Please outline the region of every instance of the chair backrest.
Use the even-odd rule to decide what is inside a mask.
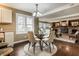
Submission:
[[[56,32],[51,30],[49,36],[49,40],[52,41],[56,38],[55,33]]]
[[[79,32],[79,31],[76,31],[75,35],[77,35]]]
[[[27,35],[28,39],[30,42],[34,42],[35,40],[33,32],[29,31]]]

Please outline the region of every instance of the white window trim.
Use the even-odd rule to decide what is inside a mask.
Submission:
[[[17,28],[16,30],[16,34],[23,34],[27,33],[28,29],[27,31],[27,24],[26,20],[27,22],[27,17],[33,18],[32,21],[32,25],[33,31],[34,33],[34,18],[32,16],[28,16],[23,14],[17,13],[16,12],[16,29],[17,27],[17,20],[18,18],[17,17],[20,16],[24,16],[26,21],[25,22],[26,31],[23,33],[21,33],[17,32]],[[28,23],[28,25],[29,25],[29,24]]]

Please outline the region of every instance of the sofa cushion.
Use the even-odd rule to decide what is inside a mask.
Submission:
[[[5,56],[9,55],[13,52],[13,48],[9,47],[7,48],[0,49],[0,56]]]
[[[7,47],[8,44],[4,42],[2,43],[0,43],[0,49],[4,47]]]

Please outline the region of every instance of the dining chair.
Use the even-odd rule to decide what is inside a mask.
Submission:
[[[54,47],[53,43],[55,38],[56,38],[55,33],[56,32],[51,30],[48,38],[44,38],[46,39],[44,40],[48,45],[51,53],[51,43],[53,47],[54,49]]]
[[[28,51],[31,45],[33,48],[33,52],[35,55],[35,46],[37,42],[37,39],[36,41],[34,35],[32,31],[29,31],[27,35],[29,43]]]

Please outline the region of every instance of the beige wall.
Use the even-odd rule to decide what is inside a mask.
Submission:
[[[0,27],[2,27],[6,33],[7,31],[10,32],[14,32],[14,41],[25,40],[26,38],[25,39],[26,34],[18,34],[20,35],[16,34],[16,12],[19,13],[27,15],[30,15],[31,17],[32,14],[28,12],[23,11],[12,8],[1,5],[0,6],[1,6],[11,9],[12,9],[12,22],[13,20],[12,24],[0,24]]]
[[[34,17],[34,33],[37,34],[39,33],[39,18],[38,17]]]

